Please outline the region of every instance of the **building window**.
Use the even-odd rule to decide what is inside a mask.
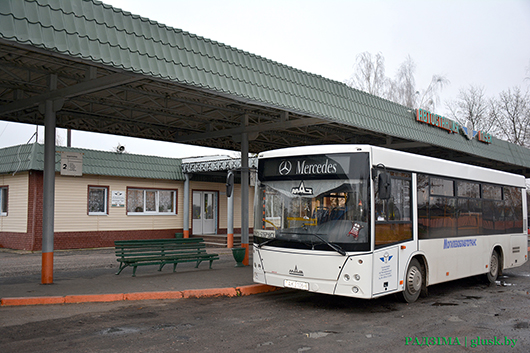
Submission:
[[[96,186],[88,186],[88,215],[108,215],[108,187]]]
[[[128,188],[127,193],[127,213],[131,214],[172,215],[176,214],[176,200],[177,190],[166,190],[144,189]]]
[[[8,196],[8,187],[6,186],[1,186],[0,189],[0,216],[7,216]]]

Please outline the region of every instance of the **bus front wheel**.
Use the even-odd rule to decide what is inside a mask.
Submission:
[[[403,292],[400,293],[401,299],[408,303],[415,302],[418,298],[421,292],[423,284],[423,280],[422,267],[417,259],[412,259],[408,267],[407,271],[405,275],[404,288]]]
[[[495,284],[499,274],[500,266],[499,256],[496,250],[494,250],[491,255],[489,266],[489,270],[486,275],[486,277],[489,283],[494,284]]]

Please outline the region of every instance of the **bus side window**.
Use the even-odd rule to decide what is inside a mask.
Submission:
[[[375,199],[376,209],[375,234],[375,243],[376,247],[384,246],[412,239],[411,192],[411,173],[392,171],[390,172],[391,180],[391,194],[389,199],[381,200],[376,193]],[[378,185],[375,185],[375,190],[378,190]],[[375,182],[379,183],[379,177]]]

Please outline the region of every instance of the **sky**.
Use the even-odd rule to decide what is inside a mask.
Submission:
[[[401,63],[410,55],[416,64],[416,85],[418,89],[426,88],[433,75],[444,75],[451,83],[442,90],[439,114],[444,114],[444,104],[457,98],[458,91],[472,85],[484,88],[487,97],[495,97],[501,92],[516,86],[526,89],[530,84],[530,0],[524,0],[361,0],[148,0],[102,0],[107,4],[175,28],[190,32],[298,69],[343,82],[352,76],[356,56],[364,52],[381,53],[385,59],[386,76],[393,77]],[[125,146],[127,152],[179,158],[226,153],[226,151],[114,136],[72,131],[72,147],[111,150],[119,144]],[[0,122],[0,148],[8,146],[27,143],[35,131],[35,126]],[[59,142],[66,142],[66,131],[59,129]],[[40,127],[39,139],[42,143],[43,131]]]

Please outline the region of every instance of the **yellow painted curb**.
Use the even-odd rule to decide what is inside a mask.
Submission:
[[[237,296],[237,292],[235,288],[218,288],[216,289],[212,289],[190,290],[186,290],[182,291],[183,295],[183,298],[199,298],[218,297],[225,296],[229,297],[233,297]]]
[[[85,295],[69,295],[64,297],[64,303],[76,303],[99,302],[107,302],[120,301],[124,300],[124,294],[120,293],[121,294],[107,294]]]
[[[58,304],[86,303],[143,300],[161,300],[170,299],[195,298],[231,297],[251,295],[273,291],[281,288],[260,284],[246,286],[208,289],[202,289],[178,291],[146,292],[109,294],[79,295],[56,296],[42,297],[30,297],[4,298],[0,299],[0,306],[16,306],[35,305]]]
[[[0,306],[13,306],[32,305],[55,304],[64,304],[66,298],[58,296],[54,296],[50,297],[29,297],[7,298],[2,298],[0,301]]]
[[[162,292],[149,292],[129,293],[124,295],[124,300],[152,300],[173,299],[179,299],[184,297],[181,291],[164,291]]]

